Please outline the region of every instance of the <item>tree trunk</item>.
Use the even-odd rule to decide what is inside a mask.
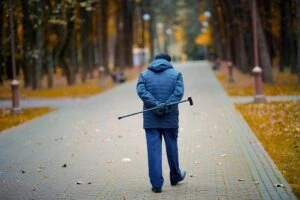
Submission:
[[[266,40],[265,35],[261,22],[260,15],[257,8],[256,17],[257,32],[258,42],[258,47],[259,55],[261,66],[263,70],[262,78],[265,83],[272,83],[274,82],[273,77],[271,61],[269,51],[268,53],[268,48]]]
[[[109,10],[108,0],[100,0],[100,28],[99,26],[100,32],[100,66],[104,67],[104,69],[106,73],[109,71],[108,66],[108,8]]]
[[[87,12],[85,7],[81,7],[80,10],[81,28],[81,51],[82,57],[81,55],[82,62],[81,62],[82,70],[81,79],[82,77],[82,82],[85,82],[87,78],[90,66],[89,59],[89,31],[88,12]],[[80,1],[83,2],[85,2],[85,0]]]
[[[4,85],[3,84],[4,79],[3,81],[4,70],[4,66],[3,53],[4,52],[0,51],[0,85]],[[2,4],[4,4],[2,0],[0,3],[0,25],[1,23],[0,32],[0,44],[4,44],[2,43],[3,39],[2,29],[3,25],[3,9],[4,11],[3,7],[4,5]]]
[[[133,42],[133,6],[131,2],[130,1],[126,1],[126,5],[124,12],[124,34],[125,44],[124,48],[125,60],[125,65],[128,66],[133,66],[133,56],[132,52]]]
[[[208,1],[209,3],[209,7],[211,11],[213,19],[215,19],[212,22],[212,31],[214,44],[214,48],[216,55],[220,58],[224,57],[223,56],[222,47],[221,48],[220,32],[218,27],[219,27],[218,23],[219,23],[217,19],[217,9],[215,1],[217,0],[211,0],[213,1]]]
[[[29,54],[32,52],[33,40],[33,32],[32,25],[29,18],[29,13],[30,7],[29,9],[28,1],[22,1],[22,5],[23,19],[22,24],[23,22],[23,41],[22,66],[24,77],[24,87],[30,87],[31,84],[32,86],[32,68],[30,67],[33,63],[33,59],[31,55]]]
[[[296,10],[297,22],[297,68],[298,74],[297,72],[298,76],[298,84],[300,84],[300,0],[297,0],[296,2],[296,6],[297,12]]]
[[[234,43],[234,62],[235,62],[238,69],[245,73],[247,70],[248,65],[247,62],[247,55],[245,47],[243,21],[244,19],[242,11],[242,5],[240,1],[241,0],[237,0],[233,1],[227,2],[227,7],[230,8],[230,13],[235,13],[232,18],[233,22],[233,26],[232,31],[233,35],[232,39]]]
[[[231,48],[232,50],[231,43],[231,34],[230,23],[231,21],[227,15],[227,9],[223,1],[219,0],[218,2],[219,8],[218,12],[219,16],[219,23],[220,25],[222,42],[224,50],[224,55],[226,60],[231,61],[232,61],[232,55]]]
[[[63,31],[64,35],[62,36],[63,38],[61,49],[59,53],[59,60],[64,71],[66,75],[68,85],[72,85],[75,84],[76,80],[75,78],[74,69],[71,67],[70,66],[66,59],[66,52],[71,39],[73,35],[74,29],[74,22],[72,19],[74,13],[74,8],[75,7],[71,6],[67,8],[66,18],[67,16],[67,26],[65,31]]]
[[[117,24],[116,22],[117,30],[117,35],[116,48],[115,61],[116,65],[122,69],[126,66],[125,54],[124,53],[125,43],[124,23],[125,13],[124,15],[127,6],[126,1],[122,0],[118,0],[119,10],[117,17]]]
[[[45,40],[43,49],[45,50],[44,60],[45,70],[47,77],[47,86],[48,88],[52,88],[54,83],[54,78],[53,59],[53,46],[51,43],[50,38],[52,33],[53,27],[54,29],[53,25],[49,23],[43,23],[43,25],[45,28],[44,32]],[[44,11],[45,18],[44,18],[46,22],[47,22],[50,20],[52,9],[51,3],[48,1],[46,1],[48,9]]]
[[[290,8],[291,23],[291,37],[290,42],[291,50],[291,61],[290,59],[291,67],[291,73],[293,74],[297,74],[297,32],[296,34],[297,30],[294,28],[292,28],[293,27],[295,26],[292,26],[297,24],[296,3],[294,0],[289,0],[290,2]]]
[[[42,20],[42,15],[41,11],[43,10],[43,5],[42,1],[37,1],[35,5],[35,12],[36,16],[40,16],[41,17],[35,25],[36,26],[37,26],[35,34],[34,43],[35,41],[34,54],[34,63],[33,74],[32,89],[35,90],[40,89],[41,87],[41,79],[42,75],[43,61],[44,51],[43,49],[44,45],[44,41],[43,28],[41,25],[40,20]]]
[[[280,66],[280,71],[283,72],[285,67],[286,67],[290,66],[291,62],[291,41],[292,37],[291,32],[291,28],[290,9],[290,2],[286,0],[281,0],[281,4],[280,8],[281,18],[280,37],[281,44],[280,49],[280,63],[279,68]]]

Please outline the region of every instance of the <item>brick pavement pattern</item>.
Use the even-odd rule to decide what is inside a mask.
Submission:
[[[142,102],[137,98],[135,87],[136,81],[128,82],[102,94],[63,107],[54,112],[15,128],[10,129],[0,134],[0,199],[110,199],[114,200],[149,199],[191,200],[208,199],[296,199],[289,186],[241,116],[235,109],[230,99],[219,84],[207,62],[187,62],[174,65],[183,73],[185,84],[185,98],[192,96],[195,105],[191,107],[186,103],[180,104],[179,156],[181,168],[187,170],[187,177],[183,182],[173,188],[169,182],[167,161],[165,151],[163,155],[163,162],[165,182],[162,193],[156,194],[152,192],[148,177],[146,146],[144,131],[142,127],[142,115],[137,115],[117,121],[117,116],[139,111],[142,107]],[[275,187],[274,184],[282,184],[284,187]]]

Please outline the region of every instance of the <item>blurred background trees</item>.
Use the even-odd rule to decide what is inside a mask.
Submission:
[[[270,0],[256,1],[256,8],[252,8],[252,0],[213,0],[208,4],[212,13],[211,23],[213,31],[214,43],[211,47],[213,52],[217,53],[222,58],[230,61],[243,72],[250,73],[254,65],[253,61],[252,18],[251,14],[253,9],[257,9],[256,22],[257,27],[258,47],[260,66],[263,70],[262,78],[265,83],[273,83],[272,69],[277,66],[281,72],[288,70],[292,73],[298,73],[300,81],[300,71],[299,60],[297,63],[297,51],[299,55],[300,49],[297,49],[297,41],[299,41],[299,18],[299,0],[278,0],[274,1]]]
[[[66,78],[67,84],[72,85],[79,81],[84,82],[88,79],[96,77],[95,72],[108,73],[117,68],[122,69],[144,65],[152,59],[155,53],[164,52],[170,53],[174,61],[202,59],[207,59],[210,53],[214,53],[222,59],[230,61],[244,73],[250,73],[253,66],[253,58],[251,4],[252,0],[153,0],[31,0],[25,1],[18,0],[13,1],[15,32],[17,73],[22,81],[24,87],[30,87],[35,90],[42,87],[41,80],[46,79],[48,88],[53,87],[55,74],[60,74]],[[298,50],[299,38],[299,13],[299,0],[257,1],[257,20],[260,64],[263,69],[263,81],[273,83],[272,70],[273,66],[278,66],[282,72],[287,69],[294,73],[299,73],[300,54]],[[0,1],[0,84],[12,77],[9,22],[8,17],[8,0]]]

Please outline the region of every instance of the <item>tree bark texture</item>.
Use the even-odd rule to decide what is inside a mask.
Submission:
[[[261,66],[260,66],[263,70],[262,78],[265,83],[272,83],[274,82],[272,68],[271,62],[270,55],[268,51],[268,48],[266,40],[264,31],[262,25],[260,15],[257,8],[256,17],[257,34],[258,40],[258,47],[260,63]]]
[[[74,29],[74,21],[70,19],[72,19],[74,12],[74,7],[71,6],[67,8],[66,18],[67,16],[67,25],[66,30],[63,31],[64,35],[63,33],[62,39],[63,37],[62,44],[59,54],[59,60],[62,67],[66,76],[68,85],[72,85],[76,82],[74,70],[70,65],[66,57],[66,52],[71,39],[73,35]]]

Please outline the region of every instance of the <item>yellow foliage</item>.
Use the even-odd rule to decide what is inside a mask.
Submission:
[[[198,18],[199,21],[202,22],[207,21],[208,17],[203,14],[205,13],[201,14],[200,14]]]
[[[212,31],[210,26],[208,26],[206,30],[207,31],[203,31],[205,32],[199,34],[197,38],[195,39],[195,43],[199,45],[210,45],[212,42]]]
[[[174,37],[177,44],[184,44],[185,42],[185,33],[182,27],[179,27],[175,29],[174,33]]]

